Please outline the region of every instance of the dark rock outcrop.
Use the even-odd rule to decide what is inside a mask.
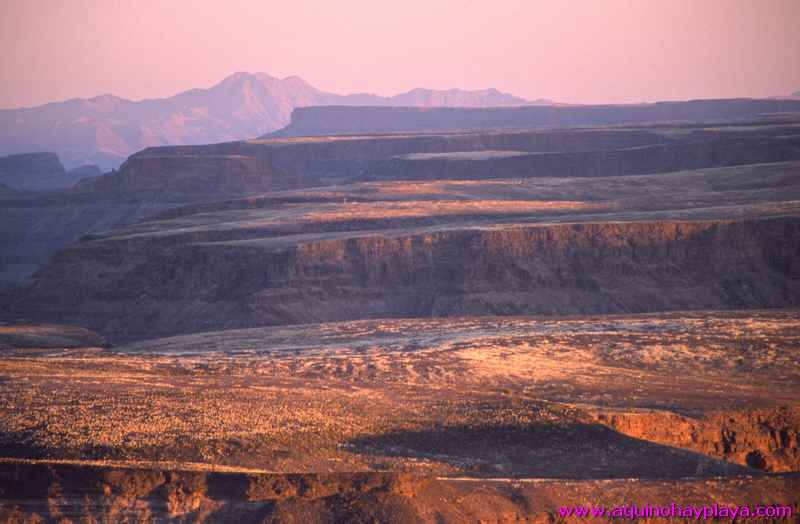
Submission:
[[[67,171],[55,153],[44,152],[46,153],[24,153],[0,157],[0,182],[14,189],[21,190],[57,190],[71,187],[83,178],[101,175],[98,166],[88,165]]]
[[[15,189],[22,190],[40,190],[64,188],[72,185],[76,180],[66,172],[57,155],[50,153],[30,153],[18,154],[0,157],[0,182]]]
[[[348,474],[304,474],[230,473],[85,465],[8,463],[0,465],[0,520],[19,523],[75,521],[297,523],[364,523],[553,522],[564,521],[563,511],[586,508],[623,508],[642,512],[642,522],[660,522],[663,518],[647,518],[644,507],[669,509],[676,503],[710,511],[748,506],[750,510],[768,503],[771,510],[797,514],[799,480],[795,475],[766,478],[689,479],[679,482],[658,480],[554,481],[474,481],[382,473]],[[620,519],[609,515],[592,521],[615,522]],[[777,522],[787,519],[786,514],[768,520]],[[19,480],[26,479],[22,490]]]
[[[375,473],[278,475],[156,469],[34,464],[0,464],[0,522],[76,521],[181,522],[306,522],[309,517],[315,522],[423,522],[411,499],[433,480],[408,475]]]
[[[217,198],[267,192],[276,189],[284,189],[274,179],[272,166],[255,156],[232,154],[229,155],[175,156],[156,157],[134,155],[123,164],[120,170],[98,177],[87,180],[79,185],[79,190],[135,195],[140,192],[151,195],[140,197],[146,199],[158,199],[158,195],[213,195]]]
[[[51,153],[44,152],[40,153],[32,153],[18,154],[0,157],[0,172],[5,175],[18,173],[23,174],[29,174],[33,176],[40,175],[49,175],[55,173],[64,173],[65,169],[59,160],[57,155]]]

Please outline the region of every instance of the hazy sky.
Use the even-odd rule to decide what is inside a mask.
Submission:
[[[245,1],[193,0],[0,0],[0,107],[34,105],[50,101],[108,93],[134,99],[167,96],[192,87],[208,87],[234,71],[266,72],[275,76],[299,75],[320,89],[341,93],[360,92],[394,94],[416,87],[474,89],[492,87],[531,99],[543,97],[566,102],[630,102],[710,97],[769,96],[800,90],[800,0],[501,0],[481,1],[397,0]]]

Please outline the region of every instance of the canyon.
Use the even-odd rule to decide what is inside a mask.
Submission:
[[[797,205],[800,200],[800,143],[788,121],[724,127],[661,127],[343,137],[280,138],[202,146],[178,146],[148,149],[130,158],[119,171],[84,181],[63,196],[42,195],[3,212],[13,216],[18,245],[29,245],[26,230],[41,229],[40,204],[45,198],[81,202],[83,220],[95,209],[106,232],[86,221],[65,228],[59,251],[33,253],[28,262],[51,260],[27,286],[11,291],[5,317],[81,324],[119,341],[211,329],[387,317],[628,313],[680,310],[797,307],[800,298]]]
[[[786,118],[712,125],[664,125],[576,129],[405,134],[395,135],[273,138],[199,146],[151,147],[131,156],[117,171],[82,179],[70,190],[53,193],[31,192],[0,194],[0,217],[6,226],[0,228],[3,243],[8,248],[0,250],[0,284],[8,286],[29,276],[48,262],[54,253],[85,234],[103,231],[149,217],[171,208],[287,190],[386,180],[576,177],[659,173],[704,168],[800,160],[796,124]],[[340,198],[360,199],[355,194]],[[277,198],[300,199],[295,195]]]
[[[43,191],[13,188],[0,193],[0,433],[0,522],[118,521],[143,522],[562,522],[559,508],[579,505],[770,504],[800,512],[800,120],[793,101],[706,101],[603,108],[543,107],[483,109],[312,108],[294,111],[291,124],[279,134],[212,144],[148,147],[132,155],[114,171],[86,177],[70,188]]]

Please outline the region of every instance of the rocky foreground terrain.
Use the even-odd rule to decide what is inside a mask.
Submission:
[[[4,257],[33,269],[9,275],[0,306],[0,522],[80,521],[405,522],[581,521],[559,509],[585,505],[774,505],[800,512],[800,144],[796,116],[759,116],[751,120],[569,129],[269,138],[204,146],[151,148],[134,155],[117,171],[58,192],[5,191],[0,195]]]
[[[800,324],[796,310],[606,316],[562,319],[493,317],[489,318],[366,321],[201,333],[101,349],[95,336],[84,333],[85,346],[47,343],[58,331],[53,325],[33,339],[30,327],[16,338],[6,330],[4,357],[0,362],[3,432],[0,436],[2,518],[76,518],[197,521],[236,518],[249,522],[298,520],[384,522],[558,519],[558,507],[582,504],[780,504],[798,509],[800,413],[796,395],[800,389]]]

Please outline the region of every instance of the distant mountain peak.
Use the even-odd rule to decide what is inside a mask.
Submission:
[[[514,96],[507,93],[504,93],[492,87],[484,89],[472,90],[466,90],[458,88],[451,88],[440,90],[422,87],[416,87],[402,94],[418,94],[443,93],[456,94],[454,93],[473,94],[496,94],[508,96]]]
[[[481,107],[504,106],[514,106],[527,105],[528,101],[510,94],[501,92],[495,88],[490,88],[479,90],[465,90],[457,88],[452,88],[445,90],[436,90],[425,88],[417,88],[390,98],[399,103],[390,105],[421,106],[432,107],[440,106],[449,107]]]
[[[239,71],[231,74],[224,79],[223,79],[221,83],[232,82],[237,82],[249,78],[254,78],[255,76],[251,73],[243,71]]]
[[[130,154],[150,146],[197,144],[238,140],[258,136],[288,125],[293,108],[311,106],[423,106],[478,107],[527,105],[528,101],[492,88],[474,91],[453,88],[446,90],[416,88],[406,93],[387,97],[366,93],[343,95],[321,91],[296,74],[278,78],[263,72],[236,71],[209,88],[194,88],[166,98],[132,101],[109,94],[48,104],[23,110],[12,109],[0,111],[0,155],[36,150],[55,151],[69,168],[83,164],[96,164],[107,170],[117,166]]]
[[[309,84],[302,77],[295,75],[291,75],[283,78],[282,81],[292,83],[296,83]]]
[[[237,72],[228,76],[210,89],[224,89],[242,85],[248,82],[256,82],[260,80],[254,75],[248,72]]]
[[[95,102],[114,102],[123,101],[125,100],[115,95],[106,93],[104,94],[98,95],[88,99],[88,101]]]

